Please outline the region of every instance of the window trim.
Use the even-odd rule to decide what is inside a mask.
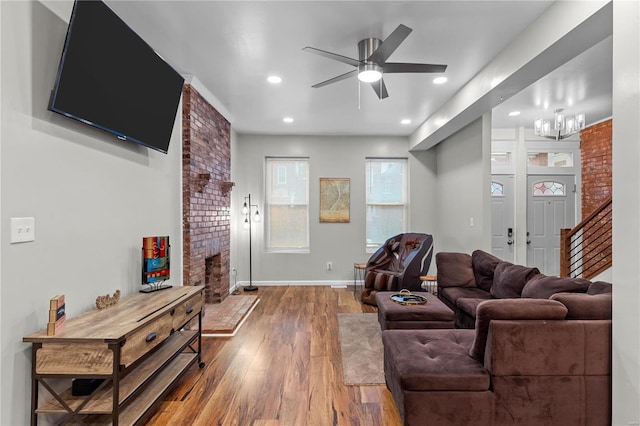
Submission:
[[[410,183],[409,178],[410,174],[409,167],[409,159],[406,157],[365,157],[365,253],[374,253],[384,242],[369,244],[367,240],[368,232],[368,222],[367,217],[369,209],[369,206],[403,206],[403,226],[402,233],[406,232],[410,227],[409,223],[410,189]],[[397,161],[401,161],[404,168],[403,181],[404,189],[403,193],[404,203],[379,203],[369,203],[368,199],[369,189],[367,184],[369,178],[367,174],[368,163],[374,161],[386,162]],[[390,235],[387,238],[394,236]]]
[[[309,184],[310,168],[310,161],[309,157],[300,157],[266,156],[264,162],[265,167],[264,174],[264,181],[265,187],[264,192],[265,196],[264,211],[265,220],[264,230],[265,234],[264,241],[264,247],[265,253],[284,254],[301,254],[310,253],[310,188]],[[282,203],[276,204],[270,202],[270,189],[271,179],[275,183],[286,184],[286,181],[289,177],[285,170],[284,183],[282,173],[278,166],[278,170],[270,169],[270,161],[281,161],[304,162],[306,165],[306,176],[305,193],[306,203],[288,203],[297,205],[306,206],[306,246],[278,248],[270,246],[272,233],[270,213],[272,205],[286,205]],[[273,176],[269,179],[271,171]]]

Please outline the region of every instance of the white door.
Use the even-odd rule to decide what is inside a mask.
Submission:
[[[514,192],[514,175],[492,175],[491,193],[492,211],[492,245],[491,250],[492,254],[502,259],[510,262],[514,262],[515,241],[514,216],[514,205],[515,201]]]
[[[558,275],[560,259],[560,228],[572,228],[575,224],[575,176],[571,175],[559,176],[549,176],[529,175],[528,180],[527,235],[527,266],[536,266],[544,275]]]

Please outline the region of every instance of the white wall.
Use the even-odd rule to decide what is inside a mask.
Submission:
[[[416,155],[408,152],[408,139],[399,137],[286,136],[239,135],[232,160],[232,180],[236,182],[232,195],[232,234],[237,236],[237,251],[233,249],[231,268],[237,268],[239,281],[248,280],[248,235],[246,230],[239,229],[242,221],[240,210],[247,194],[251,192],[252,200],[264,212],[264,162],[266,156],[308,157],[310,161],[310,253],[302,254],[264,253],[263,227],[264,223],[254,224],[252,236],[253,244],[253,281],[257,284],[267,281],[302,283],[306,281],[342,284],[353,282],[353,262],[365,262],[371,256],[365,252],[365,157],[405,157],[409,159],[410,182],[410,218],[409,231],[416,232],[435,233],[434,201],[435,165],[433,152],[421,152]],[[350,223],[319,223],[319,181],[321,177],[349,178],[351,198]],[[326,271],[326,261],[333,262],[333,271]]]
[[[476,249],[490,250],[490,185],[490,120],[480,118],[446,139],[430,150],[435,150],[437,159],[437,186],[435,200],[437,229],[434,233],[436,251],[471,252]]]
[[[236,182],[232,195],[232,240],[231,269],[237,269],[239,282],[248,281],[248,232],[241,229],[242,218],[240,211],[246,195],[251,192],[252,200],[264,212],[264,158],[268,156],[310,157],[310,232],[311,252],[307,254],[277,254],[264,252],[263,223],[253,224],[252,276],[255,284],[349,283],[353,277],[353,263],[367,260],[370,254],[365,253],[364,162],[366,157],[409,157],[410,183],[410,231],[430,233],[434,236],[434,251],[459,251],[471,253],[475,249],[490,249],[491,210],[489,192],[490,185],[491,115],[488,113],[430,150],[408,152],[408,139],[395,137],[284,136],[238,135],[232,142],[232,180]],[[351,224],[319,223],[319,177],[346,177],[351,179]],[[333,262],[333,271],[326,271],[326,261]],[[435,274],[435,258],[429,270]],[[474,224],[470,226],[472,216]]]
[[[111,294],[119,288],[125,295],[139,290],[141,241],[144,235],[169,234],[172,246],[173,285],[181,285],[182,260],[181,203],[181,157],[180,124],[177,120],[167,155],[127,142],[121,142],[111,136],[47,111],[47,106],[68,24],[39,2],[4,2],[0,3],[1,15],[1,97],[0,170],[1,194],[0,225],[2,238],[0,263],[1,343],[2,350],[0,379],[2,395],[0,425],[29,425],[30,378],[31,370],[30,345],[22,343],[22,337],[45,327],[48,317],[48,300],[56,294],[66,294],[67,314],[71,317],[93,308],[97,295]],[[36,217],[36,242],[9,244],[10,217]]]
[[[614,1],[613,66],[613,226],[613,353],[613,425],[640,425],[640,317],[640,184],[640,120],[640,10],[640,1]]]

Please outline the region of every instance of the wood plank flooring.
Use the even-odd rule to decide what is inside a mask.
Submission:
[[[401,425],[401,420],[390,393],[385,386],[348,386],[343,384],[338,334],[337,313],[364,312],[375,312],[377,308],[360,304],[353,295],[353,289],[334,289],[328,286],[261,287],[256,294],[260,301],[235,337],[203,338],[203,360],[207,365],[201,370],[194,366],[159,405],[155,414],[147,424],[154,426],[177,425],[323,426],[328,425],[383,425],[390,426]]]

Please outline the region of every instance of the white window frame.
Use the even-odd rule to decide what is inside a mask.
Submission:
[[[264,242],[265,246],[265,252],[272,253],[310,253],[309,206],[309,174],[310,165],[308,157],[265,157],[265,175],[264,179],[265,185],[265,238]],[[271,205],[286,205],[283,203],[272,202],[272,184],[286,184],[287,180],[293,178],[282,165],[273,164],[279,162],[296,162],[305,163],[306,168],[305,186],[304,202],[297,202],[296,205],[302,206],[306,206],[306,217],[305,224],[306,242],[300,246],[282,247],[273,247],[271,243],[272,239],[271,216]],[[291,205],[294,200],[290,200],[286,204]]]
[[[409,229],[408,217],[409,205],[409,160],[405,157],[365,157],[365,186],[366,184],[365,194],[365,253],[372,253],[376,251],[384,241],[369,243],[367,239],[369,234],[368,225],[369,221],[367,216],[369,211],[369,206],[387,206],[394,205],[403,207],[403,228],[397,232],[404,233]],[[402,202],[396,203],[376,203],[368,201],[369,187],[370,183],[368,174],[369,164],[373,162],[392,162],[397,161],[402,163],[403,169],[403,187]],[[394,235],[388,235],[385,239],[392,237]]]
[[[562,144],[555,141],[551,142],[545,141],[526,141],[526,150],[527,160],[525,164],[527,165],[527,174],[532,175],[580,175],[581,171],[580,146],[578,141],[562,141]],[[542,152],[553,153],[558,153],[563,152],[571,154],[573,159],[573,166],[569,167],[555,167],[533,166],[528,164],[528,155],[531,153],[544,153]]]

